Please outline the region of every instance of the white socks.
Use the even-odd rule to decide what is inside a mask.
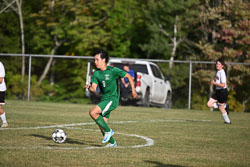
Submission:
[[[214,103],[213,106],[213,108],[218,108],[218,104],[216,103]]]
[[[2,121],[3,124],[6,124],[7,122],[5,114],[5,112],[1,115],[0,116],[0,117]]]
[[[231,123],[227,113],[223,113],[225,114],[222,114],[222,116],[224,120],[225,123]],[[218,103],[215,103],[213,104],[213,108],[216,108],[214,109],[219,108],[219,104]],[[224,106],[225,109],[227,105],[226,103],[222,106]]]
[[[227,114],[228,113],[224,113],[223,115],[222,113],[222,116],[224,120],[226,123],[230,123],[230,120]]]

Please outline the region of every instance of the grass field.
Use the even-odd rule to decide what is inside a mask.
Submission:
[[[250,166],[250,113],[230,113],[232,125],[225,125],[219,112],[188,110],[171,110],[156,108],[126,107],[119,106],[116,110],[112,112],[109,125],[115,132],[114,137],[118,144],[118,148],[104,148],[102,142],[102,136],[97,126],[88,115],[88,111],[93,105],[50,103],[18,101],[7,101],[4,107],[7,114],[9,128],[0,128],[0,166],[21,167],[55,166],[68,167],[81,166],[92,167],[103,166],[126,167],[171,167],[194,166]],[[57,144],[52,141],[51,136],[52,132],[58,128],[63,129],[67,134],[67,139],[65,143],[61,144]]]

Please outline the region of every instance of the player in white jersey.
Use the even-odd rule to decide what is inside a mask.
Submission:
[[[207,104],[207,106],[211,108],[211,107],[218,108],[220,110],[225,123],[227,124],[231,124],[231,122],[228,116],[229,114],[229,107],[227,103],[228,95],[227,84],[227,80],[226,75],[224,69],[225,65],[224,60],[220,58],[216,62],[216,66],[217,72],[214,80],[211,81],[211,84],[215,86],[216,86],[216,91],[209,100]]]
[[[0,62],[0,117],[2,122],[2,126],[0,127],[8,127],[8,123],[7,122],[5,113],[2,106],[5,104],[5,99],[6,85],[4,80],[5,74],[5,70],[3,65],[1,61]]]

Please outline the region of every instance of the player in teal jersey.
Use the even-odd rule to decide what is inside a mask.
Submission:
[[[97,124],[100,128],[104,138],[102,142],[103,143],[109,142],[110,143],[106,146],[109,147],[116,147],[117,143],[116,142],[112,136],[115,132],[113,130],[109,128],[108,123],[110,112],[114,110],[118,107],[120,94],[119,89],[117,82],[119,78],[123,78],[125,77],[129,79],[129,82],[131,86],[132,92],[132,96],[135,100],[137,96],[135,89],[133,80],[131,76],[131,75],[124,71],[119,69],[119,68],[107,66],[107,65],[109,58],[108,53],[103,50],[98,50],[93,54],[94,56],[95,64],[97,69],[94,72],[91,81],[91,85],[88,84],[84,87],[89,89],[92,93],[96,93],[97,87],[99,86],[102,93],[102,98],[100,103],[91,108],[89,112],[90,116]]]

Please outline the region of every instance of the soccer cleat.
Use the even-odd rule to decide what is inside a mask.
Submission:
[[[109,143],[104,147],[109,148],[113,147],[113,148],[117,147],[117,145],[116,140],[114,144]]]
[[[229,114],[229,105],[230,104],[226,103],[226,108],[225,109],[227,113],[228,116]]]
[[[8,123],[4,123],[0,126],[3,128],[7,128],[8,127]]]
[[[103,143],[105,143],[109,141],[111,137],[114,133],[115,132],[111,129],[110,128],[110,132],[105,132],[104,138],[102,142]]]
[[[224,124],[231,124],[231,122],[224,122]]]

